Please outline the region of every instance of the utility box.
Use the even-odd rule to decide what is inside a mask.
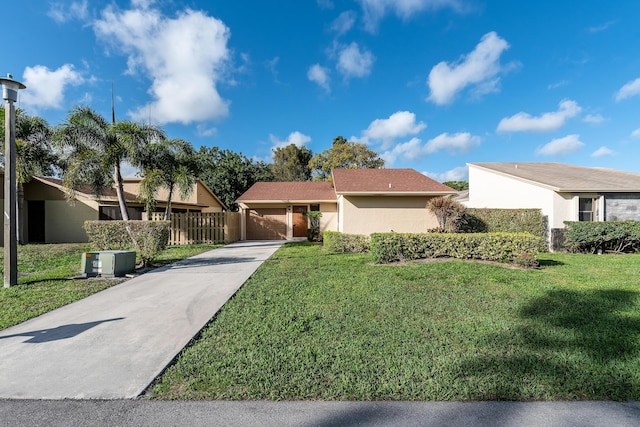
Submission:
[[[111,251],[87,252],[83,253],[81,260],[81,273],[83,277],[95,277],[99,276],[107,278],[120,277],[135,271],[136,259],[136,251],[125,251],[113,250]]]

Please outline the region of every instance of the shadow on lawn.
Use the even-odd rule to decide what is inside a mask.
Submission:
[[[462,382],[482,383],[484,392],[482,396],[470,396],[471,399],[495,400],[562,399],[640,400],[640,382],[637,372],[638,367],[637,356],[640,349],[640,318],[620,312],[633,312],[639,296],[638,292],[619,290],[572,291],[564,290],[552,290],[519,309],[522,323],[512,332],[495,337],[486,337],[490,344],[482,349],[483,354],[468,357],[461,361],[458,374],[463,377]]]

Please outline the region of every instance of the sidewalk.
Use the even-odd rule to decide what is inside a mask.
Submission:
[[[266,259],[287,241],[246,241],[234,243],[150,272],[51,312],[0,332],[0,399],[106,399],[133,398],[139,396],[147,387]]]

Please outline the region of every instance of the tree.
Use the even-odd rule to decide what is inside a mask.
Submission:
[[[238,211],[236,199],[255,183],[263,181],[273,181],[273,175],[268,165],[261,161],[255,163],[241,153],[237,153],[230,150],[222,150],[217,147],[201,147],[198,153],[200,163],[200,177],[224,203],[229,210]]]
[[[442,183],[458,191],[468,190],[469,189],[469,185],[468,181],[447,181]]]
[[[16,179],[17,211],[17,237],[20,244],[24,243],[23,217],[24,195],[24,184],[30,181],[33,176],[40,175],[53,175],[57,161],[57,157],[52,148],[52,130],[45,119],[35,116],[29,116],[19,108],[16,112]],[[5,120],[5,111],[2,107],[0,111],[0,139],[2,143],[1,149],[4,154]]]
[[[384,160],[374,151],[368,149],[366,145],[361,143],[356,143],[345,140],[342,136],[338,136],[333,140],[332,147],[314,156],[310,161],[309,165],[314,176],[314,180],[321,181],[325,181],[330,179],[332,169],[339,168],[349,168],[353,169],[362,168],[380,168],[384,166]]]
[[[463,205],[448,197],[440,196],[429,200],[427,208],[436,216],[441,230],[447,232],[455,232],[459,231],[466,209]]]
[[[73,199],[77,188],[83,184],[89,184],[98,198],[105,188],[109,188],[114,184],[123,221],[129,219],[126,201],[124,196],[123,183],[121,173],[121,164],[125,159],[135,166],[139,166],[145,147],[151,142],[165,138],[164,132],[155,126],[143,125],[128,121],[114,122],[110,123],[103,117],[88,107],[76,107],[70,112],[65,121],[56,129],[56,141],[65,153],[63,165],[63,179],[69,198]]]
[[[270,166],[275,181],[309,181],[311,178],[311,171],[309,163],[313,155],[311,150],[303,146],[299,147],[293,144],[287,146],[273,149],[273,162]]]
[[[164,187],[169,191],[164,216],[165,221],[169,219],[173,194],[175,189],[179,190],[183,198],[189,197],[199,174],[199,163],[196,157],[196,153],[189,142],[181,139],[162,140],[148,144],[147,149],[140,159],[140,165],[143,176],[140,187],[140,196],[145,202],[147,213],[149,220],[156,206],[157,194],[160,188]]]

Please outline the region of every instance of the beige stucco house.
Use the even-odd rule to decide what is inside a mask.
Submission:
[[[491,163],[468,163],[469,171],[469,191],[467,197],[458,200],[468,207],[481,208],[539,208],[547,219],[550,230],[565,228],[564,221],[595,221],[640,220],[640,174],[604,168],[586,167],[567,164],[547,162],[495,162]]]
[[[121,219],[119,208],[114,188],[105,190],[100,198],[96,198],[88,186],[80,188],[76,193],[74,203],[68,202],[65,196],[65,190],[60,179],[47,177],[35,177],[24,185],[23,225],[25,243],[60,243],[87,242],[87,236],[83,228],[84,220],[100,220]],[[184,198],[174,192],[172,199],[172,212],[216,212],[226,210],[224,205],[202,181],[195,183],[191,196]],[[125,195],[129,210],[130,219],[143,219],[144,206],[137,196],[141,178],[131,178],[124,181]],[[161,191],[158,197],[157,210],[163,211],[167,201],[167,191]],[[4,199],[3,188],[0,193]]]
[[[438,226],[437,220],[427,208],[428,201],[433,197],[456,194],[454,190],[412,169],[334,169],[332,173],[332,182],[258,182],[237,199],[241,214],[241,240],[286,239],[306,237],[308,222],[304,212],[319,210],[322,214],[320,225],[321,231],[330,230],[353,234],[370,234],[376,232],[422,232]]]

